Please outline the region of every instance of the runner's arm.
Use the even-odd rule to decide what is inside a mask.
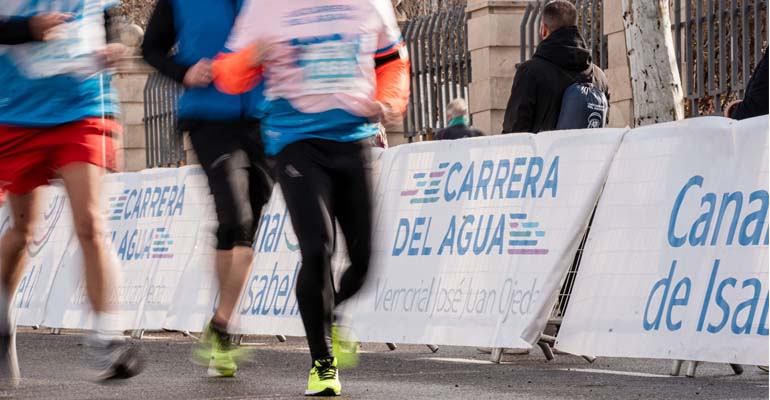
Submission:
[[[31,21],[34,17],[12,17],[0,16],[0,44],[5,45],[13,45],[39,41],[33,33],[32,25]],[[108,43],[115,42],[118,38],[112,33],[116,31],[112,27],[116,22],[112,15],[114,8],[110,8],[104,12],[105,29]]]
[[[402,114],[406,111],[408,101],[410,86],[410,65],[408,55],[403,42],[400,42],[389,50],[379,53],[375,56],[376,74],[376,80],[377,86],[375,98],[378,102],[388,105],[393,111]]]
[[[36,41],[32,33],[30,25],[30,18],[10,17],[0,16],[0,44],[7,45],[13,45]]]
[[[262,2],[244,0],[225,46],[225,50],[212,61],[211,72],[214,85],[223,93],[232,94],[239,94],[247,92],[258,85],[262,77],[261,55],[266,49],[259,46],[261,37],[260,33],[260,24],[254,23],[256,17],[263,14]]]
[[[118,11],[117,7],[110,7],[104,11],[104,20],[106,39],[106,43],[118,43],[120,39],[119,35],[120,23],[118,16]]]
[[[177,42],[176,29],[174,24],[173,9],[170,0],[158,0],[155,8],[147,26],[143,42],[141,46],[144,60],[162,74],[173,79],[178,82],[182,83],[189,67],[174,62],[170,55],[171,50]]]
[[[381,20],[381,25],[377,33],[377,50],[375,54],[375,63],[376,83],[375,100],[384,105],[391,118],[396,114],[402,116],[407,109],[410,86],[410,68],[408,54],[393,8],[391,1],[381,0],[375,0],[373,4],[377,13]]]

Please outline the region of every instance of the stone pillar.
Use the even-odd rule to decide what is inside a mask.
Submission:
[[[607,36],[608,68],[605,72],[608,80],[610,92],[610,127],[623,127],[630,126],[633,120],[633,105],[630,75],[630,71],[624,26],[622,16],[622,8],[621,1],[607,1],[602,3],[604,8],[604,32]]]
[[[138,48],[141,42],[143,35],[142,29],[135,25],[130,25],[121,32],[121,42],[129,48],[129,55],[118,67],[113,77],[113,87],[117,90],[121,108],[121,119],[124,129],[122,139],[117,144],[118,148],[122,150],[122,165],[120,165],[122,171],[137,171],[146,168],[146,145],[144,123],[144,89],[148,76],[154,71],[146,65],[138,54]]]
[[[501,134],[504,114],[517,65],[522,61],[520,55],[521,45],[520,29],[526,7],[531,1],[525,0],[470,0],[466,8],[469,14],[468,27],[468,41],[472,65],[469,105],[474,127],[488,134]]]

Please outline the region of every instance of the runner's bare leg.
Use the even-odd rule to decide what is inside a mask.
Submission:
[[[9,193],[8,199],[12,214],[12,226],[2,237],[0,245],[0,296],[0,387],[9,388],[18,386],[20,376],[15,341],[15,320],[13,316],[12,300],[24,271],[24,267],[26,263],[26,249],[32,239],[35,223],[38,217],[37,212],[39,190],[36,189],[24,195],[18,196]]]
[[[72,206],[75,230],[83,252],[86,287],[86,291],[95,314],[94,331],[90,338],[90,345],[94,367],[98,370],[101,379],[127,379],[143,371],[143,361],[136,349],[126,343],[120,330],[124,329],[119,310],[109,303],[109,294],[114,290],[119,272],[116,259],[105,239],[104,220],[102,215],[101,200],[103,168],[88,163],[78,162],[69,164],[57,171],[63,180]]]
[[[37,209],[40,189],[36,189],[22,196],[7,193],[7,198],[12,214],[12,224],[9,230],[0,238],[0,283],[5,306],[10,302],[24,273],[24,268],[26,260],[26,249],[33,237],[33,231],[37,218]]]
[[[251,247],[241,246],[236,246],[231,250],[223,250],[217,251],[216,266],[219,285],[219,302],[214,319],[218,323],[225,324],[229,324],[231,318],[237,302],[243,288],[248,277],[253,257],[253,252]]]
[[[110,258],[104,238],[104,225],[101,206],[101,194],[103,169],[95,165],[80,162],[66,165],[58,171],[64,182],[66,190],[70,200],[73,216],[75,230],[83,252],[85,272],[86,291],[94,311],[98,314],[110,311],[107,301],[108,292],[113,284],[112,277],[114,266],[110,266]]]

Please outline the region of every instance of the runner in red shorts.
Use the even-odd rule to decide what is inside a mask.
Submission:
[[[123,340],[119,333],[120,316],[108,303],[108,295],[113,286],[110,248],[105,245],[100,200],[103,169],[115,170],[116,165],[113,141],[119,125],[112,119],[119,111],[110,89],[110,76],[103,72],[103,66],[117,59],[123,51],[121,45],[107,45],[105,27],[111,21],[103,0],[63,0],[57,1],[1,0],[0,5],[0,43],[11,46],[0,46],[0,190],[5,191],[14,224],[0,239],[0,377],[4,385],[17,385],[19,376],[15,347],[15,322],[11,303],[24,270],[26,252],[39,211],[39,188],[54,178],[62,179],[72,206],[75,230],[83,252],[87,294],[95,314],[95,330],[89,341],[100,376],[105,379],[131,377],[141,371],[141,363],[136,351]]]

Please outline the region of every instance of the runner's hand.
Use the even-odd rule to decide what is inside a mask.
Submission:
[[[212,81],[211,66],[211,60],[207,59],[202,59],[188,70],[184,77],[183,82],[185,86],[190,88],[201,87],[206,87],[210,85]]]
[[[734,100],[727,105],[724,110],[724,116],[730,119],[730,115],[734,107],[735,107],[743,101],[741,100]]]
[[[379,120],[383,125],[391,125],[403,122],[403,114],[394,110],[387,104],[383,103],[379,103],[380,107],[380,111]]]
[[[101,59],[104,65],[108,67],[114,67],[117,63],[121,61],[127,52],[127,48],[123,44],[117,43],[110,43],[103,50],[98,53],[98,55]]]
[[[58,13],[45,13],[34,16],[30,18],[29,23],[31,33],[34,39],[41,41],[50,39],[49,34],[52,29],[70,20],[72,16],[66,13]]]

